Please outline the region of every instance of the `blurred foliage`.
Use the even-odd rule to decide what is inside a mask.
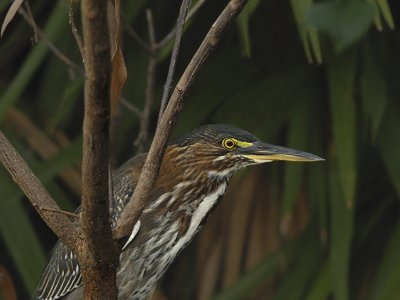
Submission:
[[[326,158],[326,163],[294,164],[277,163],[251,169],[235,177],[226,196],[203,230],[167,273],[156,298],[179,299],[338,299],[397,299],[399,294],[400,166],[397,158],[400,151],[400,56],[400,36],[394,21],[400,19],[399,1],[373,0],[358,0],[314,2],[310,0],[272,1],[250,0],[248,6],[225,37],[215,54],[208,61],[188,98],[175,130],[176,135],[204,123],[230,123],[247,129],[266,141],[305,150]],[[0,126],[62,207],[70,211],[79,204],[83,73],[61,62],[44,42],[35,43],[34,32],[18,13],[0,41]],[[0,168],[0,264],[11,274],[20,299],[27,299],[38,280],[55,237],[41,221],[21,192],[4,170]],[[80,67],[82,62],[68,22],[68,2],[38,0],[31,4],[34,17],[46,36],[62,53]],[[156,37],[158,42],[173,28],[180,1],[156,1],[142,0],[122,2],[124,26],[132,26],[145,41],[149,40],[144,10],[151,8],[154,14]],[[144,100],[149,55],[124,30],[123,48],[129,76],[122,96],[141,110]],[[192,19],[185,30],[177,72],[182,71],[226,1],[207,1]],[[134,143],[139,129],[139,117],[122,104],[116,123],[114,154],[119,164],[135,153]],[[166,43],[158,52],[157,80],[150,127],[154,128],[172,43]],[[2,20],[11,2],[1,1],[0,14]]]

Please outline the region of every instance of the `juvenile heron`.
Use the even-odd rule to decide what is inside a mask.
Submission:
[[[117,283],[119,291],[118,299],[150,299],[158,281],[178,254],[192,239],[213,207],[217,204],[219,198],[225,193],[230,178],[235,172],[248,166],[279,160],[308,162],[324,160],[319,157],[309,153],[264,143],[248,132],[232,126],[212,124],[201,127],[172,141],[167,147],[156,184],[151,194],[149,201],[120,255],[120,265],[117,272]],[[59,240],[32,299],[82,299],[82,282],[79,266],[75,255]],[[114,193],[112,215],[112,227],[115,225],[124,207],[133,193],[147,154],[140,154],[131,159],[118,169],[113,179]]]

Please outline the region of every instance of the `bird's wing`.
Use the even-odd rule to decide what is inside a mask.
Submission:
[[[82,280],[78,261],[74,253],[70,250],[59,240],[54,249],[51,257],[45,269],[40,282],[32,298],[36,300],[53,300],[58,299],[82,285]],[[114,226],[119,217],[124,207],[129,200],[136,186],[146,155],[140,154],[131,159],[118,169],[113,178],[114,199],[112,207],[112,226]]]
[[[80,271],[77,259],[74,253],[67,248],[60,240],[56,245],[50,260],[46,267],[40,282],[32,298],[33,299],[49,300],[58,299],[81,285],[82,283]]]

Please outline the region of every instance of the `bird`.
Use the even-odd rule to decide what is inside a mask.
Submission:
[[[230,179],[234,173],[249,166],[267,163],[274,161],[294,161],[303,162],[322,161],[323,159],[313,154],[280,146],[264,143],[247,131],[231,125],[221,124],[208,124],[200,127],[169,142],[164,155],[157,180],[140,218],[136,223],[120,254],[120,262],[117,273],[118,299],[128,299],[141,300],[150,299],[158,282],[181,250],[186,247],[206,221],[208,215],[217,204],[226,191]],[[83,298],[82,278],[77,258],[62,242],[58,240],[32,299],[49,300],[61,299],[74,300]],[[125,206],[133,194],[146,158],[146,154],[138,154],[120,167],[113,176],[113,198],[110,206],[111,226],[115,226]]]

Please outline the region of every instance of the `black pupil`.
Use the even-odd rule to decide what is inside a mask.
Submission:
[[[233,142],[230,140],[226,142],[226,146],[229,148],[233,147]]]

